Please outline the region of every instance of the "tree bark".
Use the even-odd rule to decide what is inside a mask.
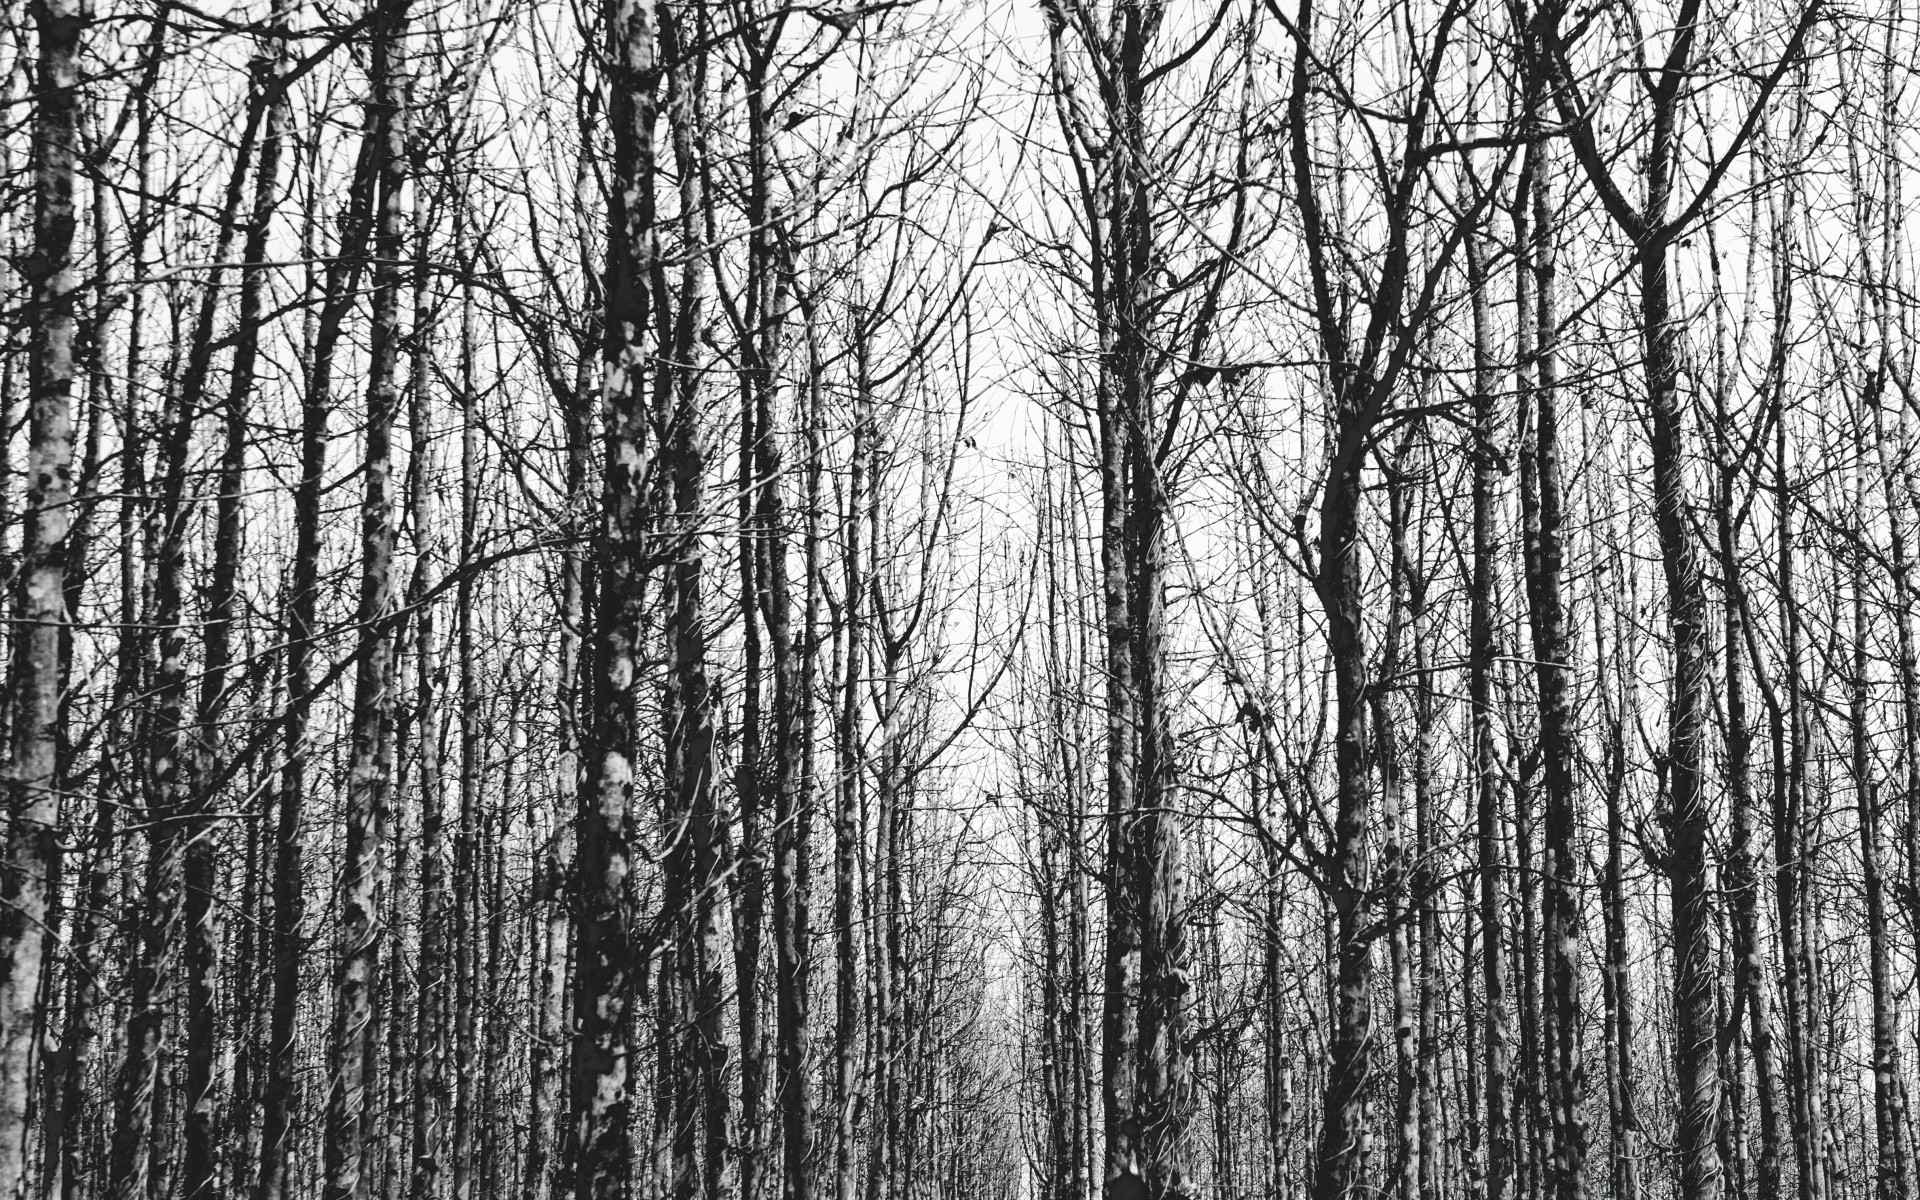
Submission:
[[[1523,308],[1529,289],[1522,287],[1521,356],[1533,414],[1533,477],[1537,493],[1537,530],[1529,567],[1535,666],[1539,713],[1539,748],[1546,792],[1543,818],[1542,1049],[1545,1101],[1549,1116],[1548,1186],[1557,1200],[1582,1200],[1586,1193],[1587,1127],[1581,1047],[1579,865],[1574,848],[1576,809],[1574,770],[1577,753],[1569,698],[1571,650],[1563,597],[1563,527],[1559,440],[1555,214],[1548,151],[1537,141],[1527,148],[1524,188],[1532,209],[1523,281],[1531,285],[1532,313]]]
[[[701,393],[700,332],[706,305],[702,172],[696,141],[704,113],[704,65],[699,46],[707,33],[694,9],[694,24],[682,29],[683,15],[663,6],[657,12],[666,91],[664,110],[678,178],[680,278],[670,306],[663,259],[655,260],[654,289],[663,354],[653,383],[664,436],[659,463],[671,508],[661,521],[661,555],[670,565],[665,577],[664,785],[670,802],[662,926],[674,929],[682,1024],[675,1032],[676,1124],[674,1196],[726,1200],[734,1194],[737,1166],[728,1082],[730,1051],[725,1034],[725,966],[732,957],[721,902],[731,870],[727,833],[714,790],[714,717],[708,658],[705,602],[707,430]]]
[[[415,558],[407,599],[415,624],[415,692],[413,708],[420,812],[419,933],[417,984],[415,989],[414,1068],[409,1093],[413,1133],[407,1148],[407,1190],[413,1200],[436,1200],[440,1192],[448,1101],[449,968],[451,961],[444,780],[441,757],[444,724],[439,691],[445,675],[437,641],[436,608],[427,595],[433,552],[428,531],[435,527],[433,429],[428,381],[425,331],[430,314],[423,274],[416,281],[416,366],[409,398],[412,451],[409,461],[408,491]],[[416,270],[424,269],[427,252],[425,223],[416,222]],[[462,330],[470,334],[472,297],[462,289]],[[468,338],[462,337],[463,370],[473,351]],[[461,240],[465,225],[456,225],[456,241]]]
[[[27,1180],[29,1157],[29,1116],[39,1023],[38,1009],[51,883],[60,869],[57,719],[60,705],[59,650],[64,623],[72,456],[76,277],[72,255],[77,155],[78,55],[87,12],[80,0],[38,0],[31,6],[38,36],[37,99],[34,108],[34,231],[31,254],[21,266],[29,282],[34,321],[29,350],[30,394],[24,530],[14,604],[9,761],[5,780],[8,821],[4,865],[0,869],[0,1196],[17,1196]]]
[[[399,401],[400,300],[407,151],[403,47],[409,0],[383,0],[375,13],[370,120],[376,175],[372,317],[363,466],[366,485],[360,507],[361,575],[356,622],[359,632],[345,799],[345,847],[340,876],[340,955],[335,978],[335,1008],[329,1054],[331,1084],[327,1115],[323,1196],[328,1200],[357,1200],[366,1194],[367,1149],[378,1120],[370,1107],[377,1057],[375,990],[386,932],[385,895],[391,802],[395,585],[391,432]]]
[[[1493,524],[1500,455],[1495,440],[1495,371],[1486,275],[1478,239],[1470,235],[1466,245],[1474,336],[1473,555],[1470,611],[1469,692],[1472,713],[1479,893],[1478,923],[1482,960],[1483,1013],[1482,1064],[1485,1141],[1484,1194],[1487,1200],[1508,1200],[1514,1151],[1511,1132],[1506,955],[1501,878],[1502,853],[1499,820],[1500,770],[1493,726],[1492,669],[1495,655],[1492,604],[1495,581],[1496,537]]]
[[[630,1130],[632,963],[645,957],[633,937],[628,878],[631,863],[632,805],[637,728],[633,707],[645,576],[644,509],[648,480],[645,348],[652,316],[654,132],[658,78],[653,0],[609,0],[606,10],[614,161],[609,190],[602,399],[606,413],[601,531],[596,548],[597,613],[594,628],[592,720],[575,834],[574,913],[575,958],[570,1109],[573,1122],[574,1193],[578,1200],[617,1200],[625,1194],[633,1159]]]
[[[1913,1193],[1905,1098],[1898,1053],[1898,1020],[1893,989],[1878,787],[1873,772],[1869,709],[1867,575],[1864,558],[1868,544],[1864,510],[1867,493],[1864,463],[1867,416],[1855,411],[1856,458],[1853,469],[1854,545],[1849,556],[1849,593],[1851,613],[1851,676],[1849,680],[1850,762],[1861,856],[1861,882],[1865,905],[1870,1003],[1870,1048],[1874,1085],[1876,1190],[1879,1200],[1909,1200]]]

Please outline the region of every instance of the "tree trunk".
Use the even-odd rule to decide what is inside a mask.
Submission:
[[[1512,1179],[1513,1139],[1511,1128],[1506,957],[1502,910],[1499,811],[1500,770],[1493,726],[1492,669],[1495,654],[1492,609],[1495,574],[1494,491],[1499,475],[1499,453],[1495,440],[1495,372],[1485,274],[1478,239],[1469,234],[1466,249],[1473,303],[1474,359],[1473,550],[1469,664],[1469,692],[1472,712],[1479,886],[1478,924],[1482,958],[1483,1016],[1483,1096],[1486,1156],[1484,1183],[1486,1200],[1507,1200]]]
[[[1751,772],[1753,733],[1747,706],[1747,597],[1741,578],[1736,492],[1738,434],[1727,404],[1727,380],[1716,389],[1719,459],[1714,511],[1719,563],[1725,588],[1723,616],[1726,746],[1731,813],[1731,833],[1724,873],[1730,910],[1735,1022],[1746,1015],[1760,1119],[1760,1149],[1755,1177],[1759,1196],[1781,1196],[1780,1138],[1768,964],[1759,919],[1759,893],[1754,862],[1755,810]]]
[[[1546,795],[1543,825],[1542,1038],[1544,1097],[1550,1120],[1548,1186],[1557,1200],[1579,1200],[1586,1195],[1585,1163],[1587,1144],[1580,1006],[1579,864],[1574,848],[1575,825],[1574,762],[1577,755],[1570,704],[1570,642],[1562,595],[1563,545],[1558,406],[1557,303],[1555,285],[1556,234],[1549,157],[1543,142],[1528,146],[1526,190],[1532,204],[1531,241],[1523,274],[1532,285],[1533,313],[1522,312],[1522,361],[1528,369],[1534,423],[1533,450],[1538,516],[1534,561],[1530,563],[1535,669],[1539,699],[1540,750]]]
[[[1792,495],[1786,465],[1783,379],[1773,380],[1777,568],[1783,652],[1781,671],[1782,710],[1772,714],[1770,733],[1773,755],[1773,814],[1776,907],[1782,944],[1784,1005],[1787,1011],[1790,1097],[1795,1108],[1794,1132],[1798,1193],[1802,1200],[1820,1200],[1828,1194],[1826,1158],[1827,1125],[1817,1058],[1816,977],[1813,964],[1812,917],[1807,884],[1810,873],[1804,826],[1806,764],[1809,736],[1801,684],[1799,615],[1793,598],[1794,578]],[[1776,328],[1776,345],[1782,344],[1784,324]]]
[[[567,1149],[560,1137],[560,1079],[565,1057],[560,1048],[565,1035],[569,947],[567,879],[572,863],[572,824],[563,801],[553,811],[553,825],[541,850],[534,895],[544,919],[537,997],[537,1032],[532,1052],[528,1141],[523,1192],[527,1200],[550,1200],[556,1193],[555,1155]],[[562,555],[557,638],[558,662],[555,700],[557,744],[553,782],[555,801],[572,800],[580,791],[582,734],[579,714],[584,694],[582,647],[586,636],[586,557],[571,546]],[[592,441],[590,422],[598,399],[588,346],[583,343],[573,389],[573,406],[560,415],[566,432],[566,514],[570,533],[576,541],[587,532],[592,499],[587,484]]]
[[[607,11],[613,163],[609,191],[602,399],[607,415],[604,448],[602,523],[596,551],[597,614],[593,634],[592,723],[577,820],[574,910],[575,959],[570,1110],[573,1121],[574,1193],[578,1200],[619,1200],[627,1188],[633,1159],[630,1130],[632,963],[644,960],[644,948],[634,945],[628,880],[637,729],[634,702],[645,574],[644,507],[650,471],[646,455],[645,345],[650,324],[654,210],[655,36],[652,0],[609,0]]]
[[[77,58],[87,13],[76,0],[37,0],[32,9],[38,37],[37,96],[33,111],[35,225],[31,253],[21,265],[30,285],[34,321],[29,350],[30,385],[26,508],[14,611],[5,861],[0,870],[0,1196],[16,1196],[26,1183],[29,1159],[29,1113],[40,1023],[39,998],[51,886],[60,867],[57,721],[60,705],[59,650],[63,630],[74,437],[72,418],[76,280],[72,258],[77,154]]]
[[[426,331],[431,311],[425,290],[426,226],[417,220],[416,336],[416,363],[409,400],[412,452],[409,461],[408,491],[415,558],[407,599],[415,624],[415,693],[413,709],[420,811],[419,938],[414,1040],[415,1065],[409,1095],[413,1134],[407,1150],[407,1189],[413,1200],[438,1200],[449,1091],[447,1087],[450,941],[445,828],[445,791],[441,759],[443,720],[438,689],[445,674],[437,642],[435,605],[426,598],[433,553],[428,531],[435,528],[433,431],[427,368]],[[471,296],[462,290],[462,334],[471,333]],[[472,347],[463,335],[463,370],[470,362]],[[456,225],[456,240],[460,240],[465,225]]]
[[[704,115],[704,66],[698,47],[707,34],[700,22],[682,30],[680,13],[658,9],[660,51],[665,67],[665,116],[672,143],[679,189],[680,280],[669,308],[663,260],[654,263],[659,337],[669,349],[654,380],[656,404],[664,414],[660,467],[672,511],[661,519],[662,557],[671,565],[665,577],[665,694],[663,698],[665,788],[670,802],[663,927],[675,929],[683,1023],[674,1033],[678,1096],[675,1196],[726,1200],[734,1194],[736,1158],[727,1081],[730,1053],[725,1034],[725,964],[732,958],[720,904],[731,870],[726,826],[715,796],[713,700],[709,674],[705,603],[707,429],[701,394],[700,331],[706,313],[706,256],[697,252],[703,238],[702,167],[695,141]]]
[[[1865,904],[1870,1001],[1871,1060],[1874,1082],[1875,1138],[1875,1175],[1879,1200],[1910,1200],[1913,1193],[1905,1100],[1898,1054],[1898,1017],[1894,1000],[1878,792],[1873,770],[1869,713],[1867,584],[1864,557],[1868,543],[1864,510],[1867,492],[1864,467],[1866,414],[1855,412],[1856,456],[1853,472],[1854,540],[1849,571],[1852,628],[1849,721],[1852,778],[1861,854],[1861,881]]]
[[[775,734],[780,775],[774,788],[775,872],[773,895],[776,976],[777,1104],[780,1115],[784,1183],[789,1200],[814,1200],[814,1104],[806,1062],[810,1033],[810,929],[812,801],[813,773],[810,759],[813,745],[815,636],[820,589],[819,538],[821,467],[821,364],[815,315],[806,313],[808,358],[806,426],[807,476],[805,608],[798,647],[791,632],[783,550],[768,555],[768,633],[775,654]]]
[[[365,1194],[366,1151],[377,1119],[370,1109],[377,1050],[374,995],[385,934],[384,910],[391,803],[394,631],[394,530],[391,476],[391,431],[398,404],[403,228],[402,202],[407,163],[405,89],[401,76],[407,0],[383,0],[375,15],[370,122],[375,143],[376,183],[372,317],[364,456],[365,489],[360,508],[362,564],[356,624],[360,630],[346,783],[345,848],[340,877],[340,958],[336,974],[323,1192],[325,1200],[357,1200]]]

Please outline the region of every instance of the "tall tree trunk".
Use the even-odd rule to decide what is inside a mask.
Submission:
[[[853,1200],[856,1056],[859,1021],[855,908],[857,888],[856,866],[865,771],[862,693],[865,687],[865,595],[862,533],[868,510],[867,481],[874,412],[867,362],[869,343],[864,326],[870,315],[857,306],[854,312],[855,387],[843,538],[841,706],[836,748],[837,790],[834,826],[836,998],[834,1041],[835,1155],[835,1200]]]
[[[1647,400],[1653,419],[1651,443],[1655,516],[1666,576],[1674,661],[1668,740],[1668,835],[1664,861],[1672,892],[1678,1105],[1678,1160],[1683,1200],[1717,1200],[1722,1186],[1714,1133],[1720,1107],[1715,1002],[1716,961],[1711,882],[1708,867],[1709,810],[1702,783],[1707,681],[1706,602],[1697,553],[1687,515],[1688,499],[1684,471],[1687,411],[1678,389],[1678,331],[1669,296],[1668,246],[1658,243],[1645,247],[1642,271],[1642,331],[1645,339]],[[1654,195],[1664,199],[1665,177],[1657,174]]]
[[[1301,225],[1328,416],[1318,506],[1318,544],[1307,566],[1324,619],[1326,646],[1332,675],[1334,788],[1331,844],[1313,854],[1332,917],[1330,1032],[1319,1139],[1312,1188],[1316,1200],[1353,1200],[1367,1184],[1367,1099],[1372,1075],[1372,943],[1381,933],[1371,878],[1370,830],[1375,822],[1374,746],[1368,730],[1369,698],[1377,684],[1367,650],[1363,490],[1381,416],[1399,381],[1410,345],[1400,339],[1424,325],[1436,276],[1414,289],[1410,234],[1414,196],[1424,177],[1430,93],[1422,91],[1399,120],[1404,146],[1380,183],[1381,246],[1376,275],[1356,289],[1337,243],[1346,213],[1326,211],[1309,104],[1324,66],[1313,48],[1316,14],[1311,0],[1302,0],[1291,29],[1293,78],[1286,108],[1290,178]],[[1437,63],[1450,46],[1459,8],[1445,8],[1415,62]],[[1441,270],[1478,218],[1478,209],[1460,217],[1432,270]],[[1364,292],[1367,319],[1356,328],[1351,325],[1357,293]]]
[[[432,315],[425,283],[428,231],[416,200],[416,315],[415,366],[410,394],[411,451],[407,484],[415,559],[407,600],[415,622],[415,676],[414,721],[420,810],[419,939],[414,1038],[415,1062],[409,1097],[413,1127],[406,1174],[409,1195],[416,1200],[437,1200],[444,1168],[442,1158],[449,1096],[447,1087],[450,943],[445,826],[445,791],[441,757],[443,721],[439,690],[444,674],[437,641],[435,605],[427,597],[433,552],[429,532],[436,527],[434,434],[428,382],[427,325]],[[472,297],[462,289],[462,369],[469,369]],[[464,231],[464,215],[456,215],[456,242]]]
[[[476,1047],[480,1038],[480,892],[483,815],[480,810],[485,750],[482,744],[482,699],[479,686],[480,650],[474,629],[479,582],[471,568],[478,549],[481,420],[474,368],[479,348],[474,340],[469,298],[463,295],[460,365],[460,481],[459,552],[462,568],[455,594],[459,748],[458,777],[458,809],[450,895],[452,910],[451,956],[453,963],[452,1036],[460,1047]],[[453,1200],[471,1200],[475,1164],[474,1133],[480,1113],[474,1096],[480,1081],[475,1072],[462,1070],[455,1077],[448,1166]]]
[[[131,705],[141,686],[146,636],[140,620],[145,602],[139,513],[146,491],[144,436],[141,428],[146,301],[142,290],[131,298],[125,353],[125,393],[119,417],[121,494],[116,531],[121,541],[119,610],[121,624],[116,640],[113,703],[107,722],[107,742],[127,746]],[[85,989],[76,991],[67,1026],[84,1041],[69,1044],[69,1072],[60,1141],[59,1195],[66,1200],[94,1194],[101,1165],[88,1151],[79,1117],[79,1095],[94,1084],[85,1074],[88,1059],[101,1050],[92,1007],[104,999],[107,1020],[115,1011],[102,978],[94,974]],[[144,90],[134,102],[137,113],[134,153],[141,196],[133,218],[128,255],[137,272],[146,272],[153,201],[150,194],[153,107]],[[101,778],[102,806],[132,808],[136,803],[139,774],[132,763],[122,763]],[[114,899],[110,883],[115,870],[115,852],[108,846],[96,866],[102,877],[89,881],[89,903],[97,920],[104,921]],[[165,35],[156,27],[150,40],[150,71],[156,69]],[[130,856],[132,838],[121,840]],[[75,944],[76,960],[84,952]]]
[[[1806,766],[1809,740],[1800,666],[1801,621],[1793,594],[1795,571],[1792,492],[1787,467],[1783,377],[1773,380],[1777,576],[1783,652],[1781,671],[1782,710],[1772,714],[1770,733],[1773,755],[1773,814],[1776,904],[1782,945],[1784,1004],[1787,1010],[1790,1097],[1793,1101],[1796,1172],[1800,1200],[1821,1200],[1828,1194],[1826,1156],[1828,1129],[1817,1059],[1816,975],[1813,960],[1813,919],[1809,897],[1810,864],[1804,825]],[[1784,320],[1776,325],[1775,346],[1784,345]],[[1785,286],[1776,282],[1776,295]]]
[[[1870,1002],[1871,1060],[1874,1084],[1876,1190],[1879,1200],[1909,1200],[1913,1194],[1907,1119],[1898,1054],[1898,1016],[1894,999],[1882,846],[1879,789],[1874,777],[1869,719],[1869,628],[1865,555],[1867,551],[1865,457],[1866,413],[1855,411],[1856,458],[1853,470],[1854,544],[1849,555],[1849,590],[1851,613],[1851,673],[1849,691],[1850,763],[1861,852],[1861,881],[1865,904]]]
[[[1159,6],[1119,0],[1097,39],[1066,5],[1046,5],[1055,76],[1069,79],[1063,41],[1070,26],[1094,59],[1101,82],[1097,130],[1075,103],[1061,108],[1068,135],[1115,150],[1084,179],[1082,202],[1098,226],[1090,291],[1100,337],[1096,403],[1107,724],[1107,918],[1101,1048],[1106,1197],[1177,1197],[1189,1194],[1187,1133],[1191,1064],[1187,1035],[1186,900],[1174,748],[1166,698],[1165,528],[1168,503],[1163,469],[1180,411],[1164,403],[1153,338],[1157,259],[1147,102],[1158,75],[1149,62],[1160,28]],[[1205,320],[1178,335],[1205,345]]]
[[[32,1089],[45,1013],[40,1003],[46,947],[46,925],[59,873],[61,649],[64,634],[71,517],[77,284],[72,253],[78,144],[78,54],[87,16],[83,4],[41,0],[31,5],[38,43],[32,123],[34,222],[31,251],[16,263],[28,286],[32,318],[28,349],[29,403],[24,529],[15,587],[9,685],[9,761],[5,779],[6,849],[0,868],[0,1195],[19,1195],[29,1175]]]
[[[1492,599],[1495,586],[1494,492],[1499,474],[1499,453],[1495,440],[1495,371],[1486,274],[1478,239],[1470,234],[1466,245],[1474,337],[1473,555],[1470,612],[1469,691],[1472,714],[1479,887],[1478,925],[1482,959],[1483,1015],[1483,1095],[1486,1155],[1484,1184],[1486,1200],[1507,1200],[1512,1179],[1513,1137],[1511,1128],[1506,957],[1501,892],[1499,806],[1500,770],[1493,726],[1492,673],[1494,650]]]
[[[746,275],[742,288],[738,331],[740,362],[740,605],[746,650],[738,787],[741,833],[734,887],[742,1145],[739,1183],[742,1200],[760,1200],[768,1170],[765,1126],[766,1042],[761,1019],[760,975],[767,896],[767,833],[762,820],[768,794],[774,794],[776,844],[786,836],[779,822],[792,819],[798,762],[794,718],[796,661],[791,640],[786,531],[782,517],[781,458],[773,414],[775,378],[785,320],[776,241],[782,232],[771,199],[774,170],[773,121],[781,93],[769,86],[768,74],[782,27],[778,21],[764,30],[751,25],[743,30],[748,175],[744,209],[748,225]],[[770,641],[773,660],[772,729],[767,728],[765,655]],[[772,846],[777,875],[782,847]]]
[[[1557,1200],[1581,1200],[1586,1194],[1587,1127],[1581,1047],[1579,891],[1580,869],[1574,846],[1576,819],[1573,764],[1577,755],[1569,695],[1571,650],[1563,597],[1563,526],[1559,444],[1556,267],[1557,239],[1549,157],[1545,143],[1536,142],[1527,147],[1526,188],[1533,209],[1526,272],[1530,277],[1534,312],[1522,312],[1523,360],[1529,368],[1534,426],[1533,446],[1538,504],[1537,556],[1531,565],[1535,670],[1539,699],[1540,752],[1546,793],[1543,827],[1543,1073],[1551,1136],[1548,1184]]]
[[[654,381],[656,404],[664,416],[660,469],[671,511],[660,522],[661,554],[666,563],[665,694],[663,700],[665,788],[669,798],[667,880],[663,893],[663,927],[675,929],[683,1023],[674,1031],[678,1097],[675,1196],[727,1200],[734,1194],[736,1159],[728,1083],[730,1053],[725,1034],[725,965],[732,957],[720,906],[730,872],[727,832],[714,791],[714,724],[705,610],[707,440],[699,358],[707,285],[701,164],[696,143],[704,116],[704,55],[698,49],[708,34],[696,8],[691,26],[682,29],[683,13],[658,9],[660,45],[666,88],[664,110],[678,175],[680,279],[669,306],[664,258],[653,263],[658,335],[667,350]]]
[[[821,466],[821,363],[815,314],[805,313],[808,358],[805,439],[807,465],[805,604],[798,646],[792,633],[784,548],[769,547],[767,628],[775,659],[775,740],[779,775],[775,785],[773,909],[776,971],[777,1105],[780,1115],[784,1184],[789,1200],[814,1200],[814,1103],[806,1063],[810,1027],[811,795],[813,773],[810,762],[814,715],[814,643],[820,587],[819,542]],[[777,544],[778,528],[768,532]]]
[[[1427,617],[1429,587],[1423,552],[1417,546],[1415,560],[1407,564],[1408,616],[1416,684],[1414,741],[1411,767],[1414,802],[1415,852],[1411,881],[1418,931],[1418,1053],[1415,1082],[1419,1149],[1418,1194],[1421,1200],[1439,1200],[1444,1178],[1441,1101],[1442,940],[1437,863],[1440,857],[1433,782],[1434,695]]]
[[[78,53],[87,12],[78,0],[38,0],[31,6],[38,35],[37,95],[33,113],[35,225],[31,253],[21,266],[29,282],[34,320],[29,353],[30,390],[25,522],[14,606],[9,762],[6,776],[7,844],[0,876],[0,1195],[16,1196],[25,1185],[29,1159],[29,1113],[41,1017],[39,999],[51,885],[60,867],[57,721],[60,708],[59,651],[64,623],[74,433],[72,419],[76,280],[72,258],[77,153]]]
[[[1371,702],[1382,805],[1381,891],[1385,896],[1390,987],[1393,1005],[1395,1078],[1394,1114],[1395,1134],[1391,1175],[1394,1194],[1401,1200],[1417,1200],[1420,1172],[1420,1148],[1417,1103],[1418,1081],[1417,1009],[1414,997],[1411,886],[1405,805],[1405,779],[1398,753],[1394,717],[1385,688],[1374,689]],[[1402,672],[1401,647],[1406,635],[1406,535],[1409,501],[1405,482],[1409,441],[1400,442],[1388,490],[1390,598],[1379,668],[1382,679],[1397,679]]]
[[[115,790],[104,778],[97,778],[98,799],[90,838],[73,849],[86,851],[88,867],[75,887],[65,997],[58,1040],[41,1067],[41,1183],[47,1197],[62,1197],[80,1182],[85,1170],[73,1125],[84,1120],[92,1063],[99,1049],[97,1021],[108,957],[99,953],[110,907],[116,803]],[[96,174],[92,188],[93,246],[97,271],[94,306],[84,333],[76,335],[76,349],[86,360],[85,444],[74,494],[76,512],[69,533],[69,563],[78,568],[65,572],[62,600],[70,623],[62,631],[58,686],[62,699],[56,751],[56,783],[62,796],[73,793],[73,710],[87,690],[71,682],[76,640],[73,620],[85,610],[88,556],[94,537],[101,477],[101,446],[114,396],[105,338],[107,324],[118,305],[103,300],[108,252],[106,182]],[[124,674],[116,670],[107,723],[114,733],[125,736],[118,712],[131,694],[119,688]],[[52,963],[47,961],[50,991]]]
[[[362,562],[356,623],[359,633],[345,800],[345,847],[340,879],[340,957],[335,980],[335,1008],[329,1056],[331,1083],[326,1129],[324,1197],[328,1200],[357,1200],[366,1194],[367,1149],[377,1118],[370,1109],[377,1057],[374,993],[386,931],[384,910],[391,801],[395,589],[391,433],[399,398],[399,322],[407,148],[403,48],[408,0],[383,0],[375,13],[370,111],[371,135],[375,138],[376,188],[371,339],[363,468],[366,482],[360,508]]]
[[[532,1051],[530,1112],[523,1192],[527,1200],[550,1200],[556,1190],[555,1156],[566,1149],[560,1137],[560,1077],[565,1057],[561,1050],[565,1028],[570,935],[566,889],[572,858],[572,823],[564,804],[554,810],[553,825],[541,850],[534,894],[544,917],[538,990],[537,1032]],[[562,555],[557,638],[555,799],[572,800],[581,787],[582,648],[586,633],[586,557],[571,545]],[[598,398],[589,343],[583,343],[576,371],[572,406],[560,415],[566,432],[567,526],[576,544],[587,532],[592,499],[587,482],[592,445],[591,418]]]
[[[1714,512],[1718,562],[1724,582],[1723,637],[1727,771],[1731,808],[1731,833],[1724,872],[1730,911],[1734,979],[1733,1020],[1746,1016],[1760,1120],[1760,1148],[1755,1179],[1759,1196],[1781,1196],[1780,1137],[1768,967],[1759,918],[1759,893],[1754,862],[1755,812],[1751,765],[1753,730],[1747,707],[1747,595],[1741,582],[1740,533],[1736,495],[1738,463],[1758,444],[1759,433],[1742,449],[1727,402],[1728,381],[1723,379],[1716,392],[1719,457]]]
[[[637,729],[634,702],[645,576],[644,507],[650,471],[646,455],[646,342],[652,317],[654,142],[657,84],[655,12],[651,0],[608,0],[606,14],[614,159],[609,191],[602,395],[605,417],[602,525],[596,549],[597,616],[594,625],[592,720],[575,834],[573,1036],[570,1088],[574,1193],[578,1200],[617,1200],[625,1194],[631,1170],[631,964],[645,957],[633,940],[628,878]]]

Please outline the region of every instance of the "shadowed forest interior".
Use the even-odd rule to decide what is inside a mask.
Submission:
[[[1920,12],[1879,0],[241,0],[0,0],[0,573],[7,590],[0,935],[0,1200],[1444,1200],[1920,1200],[1910,1083],[1920,1052],[1919,266],[1906,218],[1920,140]]]

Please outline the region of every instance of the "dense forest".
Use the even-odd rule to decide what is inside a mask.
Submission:
[[[1363,1200],[1920,1200],[1920,1129],[1908,1098],[1920,1050],[1920,261],[1907,219],[1920,151],[1920,14],[1893,0],[450,0],[0,0],[0,573],[8,593],[0,891],[0,1200]]]

